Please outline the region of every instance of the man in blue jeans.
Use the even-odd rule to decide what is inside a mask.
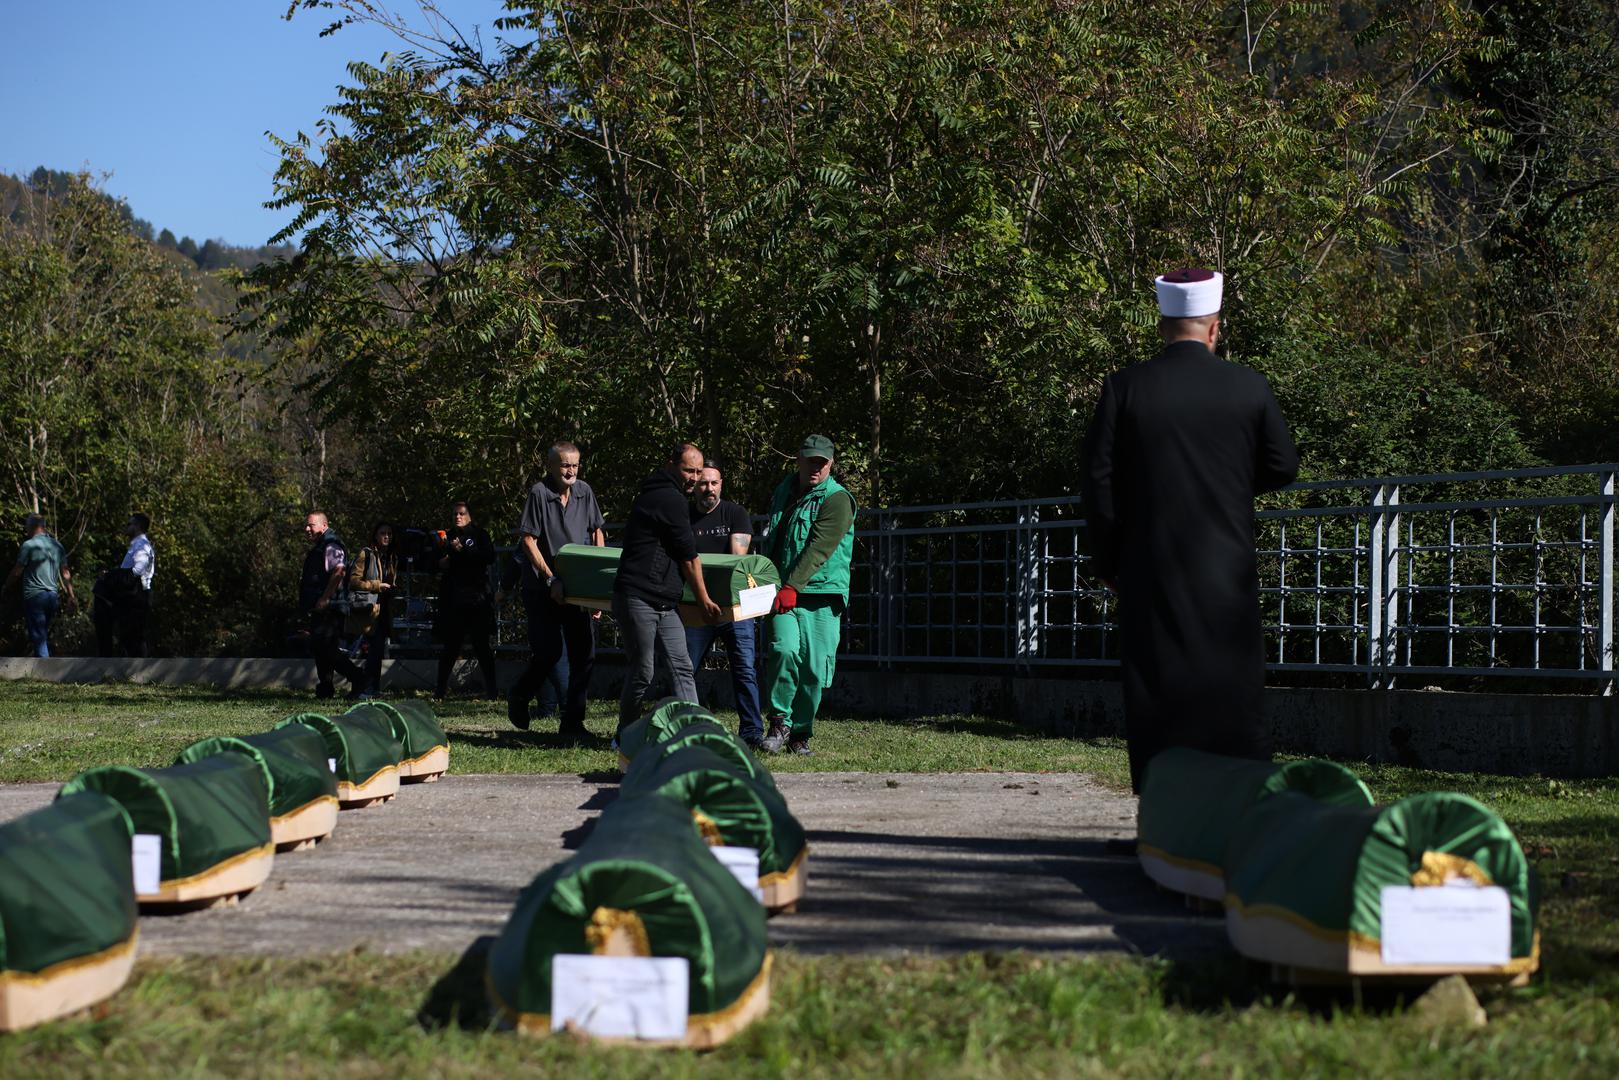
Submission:
[[[21,546],[17,561],[4,585],[7,592],[20,584],[25,624],[35,657],[49,658],[48,633],[50,624],[60,606],[60,594],[65,592],[67,609],[71,614],[77,607],[71,584],[71,574],[66,565],[66,553],[58,541],[46,530],[44,517],[31,513],[24,522],[27,537]]]
[[[716,639],[723,641],[728,660],[742,740],[751,747],[759,748],[765,734],[762,722],[756,662],[756,625],[753,619],[719,625],[686,628],[687,648],[694,671],[700,668]],[[723,478],[719,469],[710,462],[702,471],[697,482],[692,525],[699,554],[748,554],[753,529],[751,519],[742,506],[721,497]]]
[[[671,677],[674,698],[696,703],[697,695],[679,607],[685,584],[690,586],[706,623],[713,625],[723,612],[707,593],[691,523],[690,496],[704,467],[704,457],[695,445],[684,443],[675,448],[668,463],[647,477],[634,501],[623,535],[623,549],[615,579],[612,611],[618,623],[626,661],[626,675],[620,702],[619,731],[637,718],[653,681],[655,662],[660,656]]]

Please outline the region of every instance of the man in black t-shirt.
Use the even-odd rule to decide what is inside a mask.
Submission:
[[[438,669],[437,696],[446,697],[450,677],[464,641],[468,638],[483,674],[489,698],[497,697],[497,675],[490,639],[494,626],[494,614],[489,587],[489,571],[495,560],[494,546],[486,530],[473,524],[469,504],[459,501],[452,504],[454,527],[442,535],[438,552],[441,575],[435,628],[443,643]]]
[[[756,664],[756,620],[731,621],[719,626],[686,627],[688,653],[694,670],[699,670],[716,638],[724,641],[740,725],[739,736],[751,747],[757,747],[764,738]],[[721,497],[723,478],[719,469],[709,462],[698,478],[692,512],[692,526],[699,554],[747,554],[752,536],[753,527],[750,517],[742,507]]]
[[[623,532],[623,548],[615,578],[612,611],[618,624],[626,661],[626,675],[620,702],[619,731],[637,719],[653,682],[655,659],[661,657],[668,670],[675,699],[697,702],[695,683],[678,606],[685,586],[689,586],[707,624],[720,620],[723,610],[708,595],[692,530],[689,498],[704,467],[704,457],[696,446],[684,442],[675,447],[667,464],[644,479]]]
[[[580,451],[571,441],[553,444],[547,458],[547,477],[530,490],[519,527],[521,538],[518,556],[522,564],[522,598],[528,618],[531,664],[508,694],[508,718],[515,727],[529,728],[529,703],[552,674],[565,652],[569,676],[566,700],[562,705],[559,733],[576,738],[585,736],[586,699],[594,662],[596,613],[565,602],[562,584],[556,575],[556,552],[567,544],[605,545],[603,516],[591,486],[579,478]]]

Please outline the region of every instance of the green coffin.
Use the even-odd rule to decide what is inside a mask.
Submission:
[[[328,765],[325,741],[317,732],[303,724],[279,728],[269,732],[241,737],[217,737],[200,740],[183,750],[176,763],[199,762],[220,753],[240,753],[256,763],[265,779],[269,794],[269,812],[272,819],[283,817],[325,800],[336,802],[336,777]]]
[[[339,799],[345,802],[363,799],[373,792],[379,797],[397,791],[399,767],[404,749],[393,736],[390,722],[380,714],[374,712],[362,715],[327,716],[319,713],[301,713],[287,718],[276,725],[276,731],[300,724],[321,734],[328,757],[334,759]]]
[[[182,901],[220,893],[190,890],[187,886],[224,875],[237,864],[265,859],[264,874],[268,873],[268,856],[273,854],[267,787],[261,767],[244,754],[218,754],[202,760],[161,769],[143,769],[114,765],[84,771],[64,785],[57,798],[87,791],[98,792],[117,801],[129,816],[135,834],[156,834],[160,839],[162,888],[158,894],[141,894],[140,898]],[[259,873],[247,889],[264,880]]]
[[[403,700],[396,703],[373,701],[354,706],[345,716],[377,715],[388,725],[394,738],[402,747],[401,768],[405,776],[421,776],[442,774],[448,767],[449,747],[448,736],[428,705],[418,700]]]
[[[658,702],[639,719],[626,726],[618,735],[621,767],[627,767],[647,748],[669,740],[687,727],[698,722],[718,723],[716,718],[699,704],[667,698]]]
[[[565,595],[570,602],[606,610],[610,608],[621,549],[617,548],[570,544],[562,547],[556,556],[556,570],[563,583]],[[700,556],[705,585],[711,599],[723,608],[730,609],[730,619],[748,617],[737,611],[744,590],[767,585],[781,585],[781,577],[773,562],[763,555],[722,555],[705,553]],[[688,584],[682,596],[682,615],[688,622],[701,621],[695,610],[695,598]]]
[[[487,982],[492,1002],[509,1022],[534,1033],[549,1031],[552,958],[559,954],[636,955],[686,958],[690,969],[688,1045],[713,1045],[737,1019],[762,1008],[768,997],[769,960],[764,911],[751,894],[714,858],[697,836],[686,808],[668,798],[619,799],[603,813],[587,839],[572,857],[542,872],[519,896],[514,911],[488,954]]]
[[[690,747],[703,747],[746,774],[750,779],[774,789],[775,785],[772,774],[752,753],[739,737],[716,720],[699,718],[689,715],[683,727],[668,738],[649,746],[643,745],[627,771],[632,774],[654,768],[665,758]],[[624,782],[634,787],[640,782],[627,775]]]
[[[31,981],[28,976],[47,976],[67,970],[70,964],[122,951],[133,954],[138,908],[132,884],[130,845],[133,829],[129,816],[115,799],[87,791],[60,797],[53,804],[0,826],[0,994]],[[10,1026],[0,1014],[0,1030]]]
[[[632,767],[620,786],[621,799],[653,794],[672,798],[688,808],[702,835],[712,843],[758,850],[760,885],[766,895],[766,905],[773,908],[795,901],[800,891],[802,863],[807,854],[804,831],[775,787],[759,782],[732,763],[701,746],[692,746],[662,758],[647,768]],[[776,899],[784,886],[791,895],[784,899]]]
[[[1538,965],[1538,885],[1512,831],[1487,807],[1461,794],[1427,792],[1386,806],[1360,807],[1324,804],[1299,793],[1286,792],[1260,802],[1245,815],[1232,837],[1225,860],[1227,927],[1235,948],[1251,958],[1291,967],[1354,974],[1394,974],[1381,961],[1381,889],[1386,886],[1441,885],[1455,877],[1506,889],[1511,909],[1511,963],[1499,968],[1457,967],[1466,973],[1509,976],[1528,973]]]
[[[1139,857],[1147,876],[1167,888],[1218,903],[1226,892],[1222,868],[1228,843],[1242,816],[1258,802],[1282,791],[1296,791],[1328,804],[1366,807],[1374,802],[1368,789],[1351,771],[1335,763],[1319,760],[1301,760],[1279,764],[1227,757],[1176,747],[1156,755],[1148,765],[1140,799],[1138,817]]]

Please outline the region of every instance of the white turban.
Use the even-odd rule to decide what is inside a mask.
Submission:
[[[1212,270],[1193,268],[1181,268],[1155,278],[1160,315],[1177,318],[1194,318],[1216,314],[1221,310],[1223,293],[1223,275]]]

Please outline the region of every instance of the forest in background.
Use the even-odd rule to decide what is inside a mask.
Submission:
[[[83,568],[116,557],[129,508],[151,512],[160,558],[159,647],[171,653],[273,652],[289,629],[302,510],[319,503],[356,542],[376,517],[437,524],[447,499],[464,496],[497,535],[511,525],[550,441],[573,438],[611,516],[672,439],[692,438],[729,470],[730,495],[757,508],[807,430],[835,438],[844,475],[864,506],[1058,495],[1077,491],[1077,451],[1101,377],[1154,349],[1153,273],[1191,262],[1227,272],[1228,355],[1270,376],[1313,478],[1619,458],[1615,203],[1619,188],[1619,17],[1602,5],[1544,0],[1316,4],[957,2],[511,2],[501,23],[472,35],[425,4],[395,12],[361,0],[299,0],[288,14],[316,33],[371,19],[396,29],[399,51],[350,65],[351,84],[309,130],[274,139],[282,158],[273,197],[289,224],[261,250],[176,240],[97,192],[94,179],[48,172],[0,186],[0,411],[6,521],[42,507]]]

